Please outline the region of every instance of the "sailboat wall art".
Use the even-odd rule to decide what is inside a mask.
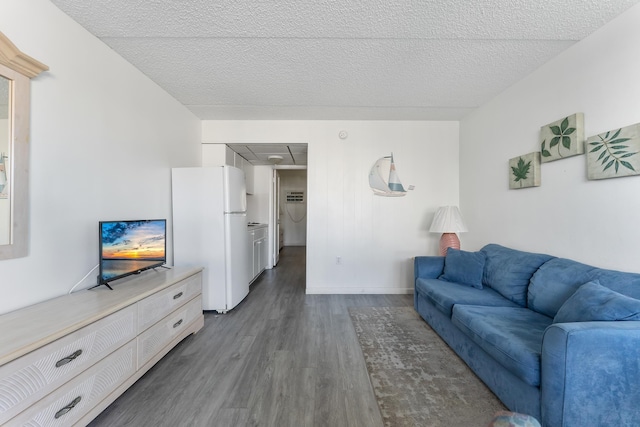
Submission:
[[[369,174],[369,184],[375,195],[387,197],[401,197],[406,195],[408,190],[412,190],[415,188],[412,185],[405,189],[398,176],[393,157],[393,153],[390,154],[392,155],[383,157],[377,160],[372,167]]]

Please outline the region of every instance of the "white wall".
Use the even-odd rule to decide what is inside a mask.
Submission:
[[[136,69],[46,0],[3,0],[0,4],[0,30],[24,52],[49,66],[50,70],[32,80],[31,108],[30,213],[30,252],[26,258],[0,261],[0,292],[6,297],[0,298],[0,312],[5,312],[64,294],[98,263],[97,222],[104,219],[170,218],[170,167],[200,165],[200,121],[185,108]],[[86,286],[95,283],[95,271],[87,280]]]
[[[462,236],[464,246],[476,249],[492,241],[508,246],[570,258],[598,266],[639,272],[638,257],[640,230],[638,215],[640,208],[640,176],[594,181],[586,180],[586,155],[541,164],[542,187],[508,191],[508,159],[534,151],[539,151],[538,138],[540,126],[576,112],[583,112],[585,116],[585,136],[590,136],[640,121],[640,56],[637,51],[640,40],[640,4],[558,56],[532,74],[462,120],[460,127],[460,190],[461,204],[470,232]]]
[[[284,246],[305,246],[307,235],[307,223],[306,219],[307,213],[307,170],[279,170],[280,179],[280,222],[284,232]],[[304,192],[304,203],[286,203],[286,191],[300,191]]]
[[[439,236],[428,232],[430,222],[438,206],[458,203],[458,122],[350,121],[203,121],[202,138],[209,142],[232,143],[308,143],[307,293],[390,293],[410,292],[413,287],[413,256],[423,254],[436,255]],[[403,198],[387,198],[374,196],[368,185],[369,170],[376,160],[390,153],[394,154],[399,175],[404,185],[415,185],[416,189]],[[345,129],[350,135],[346,140],[339,139],[338,132]],[[335,264],[338,256],[342,258],[342,265]]]

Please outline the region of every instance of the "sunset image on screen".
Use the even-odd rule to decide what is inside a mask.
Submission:
[[[102,258],[110,260],[164,260],[165,254],[165,222],[160,220],[121,222],[104,223],[102,226]]]

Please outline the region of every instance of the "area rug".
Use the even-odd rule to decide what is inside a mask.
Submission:
[[[447,345],[419,316],[412,307],[367,307],[363,308],[350,308],[349,312],[363,353],[371,382],[385,425],[391,427],[409,426],[434,427],[461,427],[486,426],[497,411],[506,409],[498,399]]]

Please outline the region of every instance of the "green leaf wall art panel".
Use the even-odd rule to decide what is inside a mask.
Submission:
[[[640,123],[629,126],[613,130],[594,136],[588,138],[585,144],[587,152],[587,167],[588,179],[593,180],[600,179],[613,178],[640,174]]]
[[[540,136],[540,150],[542,162],[548,162],[584,153],[584,118],[583,113],[576,113],[541,127]]]
[[[518,189],[530,187],[536,187],[541,185],[540,169],[541,157],[540,152],[535,152],[516,157],[509,160],[509,189]]]

